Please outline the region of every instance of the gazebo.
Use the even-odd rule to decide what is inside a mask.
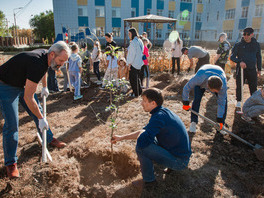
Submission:
[[[176,26],[177,19],[170,18],[156,15],[149,14],[151,15],[147,15],[136,17],[124,19],[124,47],[126,47],[126,36],[127,34],[126,29],[128,25],[131,27],[131,23],[134,22],[147,23],[148,26],[148,23],[155,23],[153,24],[160,23],[174,23],[174,28],[175,30]],[[154,27],[154,38],[156,38],[155,33],[155,24]],[[155,44],[155,39],[153,39],[153,40]]]

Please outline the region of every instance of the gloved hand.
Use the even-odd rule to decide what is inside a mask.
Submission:
[[[47,98],[49,94],[49,91],[47,87],[43,87],[41,93],[41,95],[42,99],[44,95],[46,98]]]
[[[219,123],[219,129],[222,130],[223,128],[223,123]]]
[[[46,118],[41,118],[43,119],[39,119],[39,127],[41,132],[45,131],[44,130],[44,129],[48,130],[49,128],[48,122],[47,122]]]
[[[220,130],[222,130],[224,125],[224,119],[222,118],[217,117],[217,121],[219,125],[220,126],[218,126]]]
[[[189,105],[189,101],[183,101],[183,110],[186,110],[187,111],[191,109],[191,106]]]
[[[183,109],[187,111],[189,111],[191,108],[191,106],[187,105],[183,105]]]

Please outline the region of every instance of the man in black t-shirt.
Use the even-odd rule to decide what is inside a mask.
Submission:
[[[54,138],[49,128],[47,120],[43,117],[41,107],[35,94],[38,84],[41,79],[43,87],[41,92],[41,96],[48,96],[49,92],[47,88],[47,71],[49,67],[55,70],[64,64],[68,59],[71,53],[69,48],[65,42],[60,41],[51,46],[49,50],[41,49],[28,52],[23,52],[15,56],[1,66],[0,67],[0,103],[1,111],[5,120],[5,123],[3,127],[3,142],[4,158],[7,171],[8,177],[13,178],[19,177],[19,173],[17,169],[17,157],[16,155],[18,143],[18,102],[20,102],[34,120],[37,125],[38,131],[42,133],[44,129],[47,129],[47,142],[54,146],[61,147],[65,146],[66,144]]]

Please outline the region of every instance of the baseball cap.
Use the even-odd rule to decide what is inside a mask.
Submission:
[[[250,34],[254,33],[254,31],[252,27],[247,27],[242,31],[245,33],[249,33]]]

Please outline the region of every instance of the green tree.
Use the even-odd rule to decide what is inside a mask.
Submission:
[[[42,40],[42,38],[47,39],[48,39],[49,42],[51,42],[55,35],[54,28],[54,16],[52,11],[46,11],[45,13],[43,12],[38,15],[36,15],[30,20],[30,24],[31,28],[33,28],[34,35],[35,35],[37,39]]]
[[[5,17],[4,13],[0,10],[0,36],[5,36],[6,32],[6,28]]]

